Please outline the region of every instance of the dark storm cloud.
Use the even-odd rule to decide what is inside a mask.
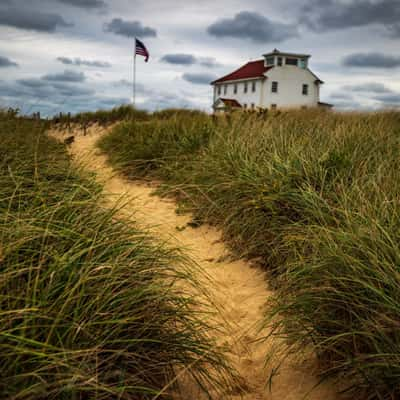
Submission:
[[[380,94],[384,93],[386,94],[393,93],[393,91],[392,90],[381,83],[366,83],[364,84],[350,85],[346,85],[341,88],[345,91],[347,91],[359,93],[371,93]]]
[[[20,7],[22,8],[10,8],[2,9],[0,13],[0,25],[4,25],[16,28],[41,32],[46,32],[50,33],[56,31],[57,28],[62,27],[70,27],[74,24],[67,23],[62,16],[57,14],[40,12],[41,11],[30,10]]]
[[[41,79],[35,78],[18,79],[16,83],[28,90],[24,93],[29,94],[33,97],[54,96],[65,96],[69,97],[82,96],[93,94],[94,92],[93,90],[85,87],[79,86],[65,82],[51,81],[47,81],[42,78]]]
[[[104,31],[127,37],[156,37],[157,33],[155,29],[149,27],[143,26],[140,21],[126,21],[120,18],[114,18],[111,22],[104,24]]]
[[[216,67],[220,65],[215,58],[209,57],[197,57],[191,54],[176,53],[178,54],[167,54],[162,57],[159,61],[175,65],[185,65],[185,66],[197,64],[205,67],[210,68]]]
[[[65,70],[63,73],[49,74],[42,76],[42,80],[50,81],[67,82],[81,82],[85,81],[86,77],[84,73],[80,72],[80,73],[73,71],[69,70]]]
[[[2,96],[3,97],[14,97],[18,98],[20,96],[24,94],[24,90],[23,90],[16,85],[12,83],[3,81],[0,80],[0,94],[1,92],[0,100]]]
[[[343,65],[352,67],[369,68],[395,68],[400,66],[400,56],[395,56],[387,55],[380,53],[372,52],[374,53],[354,53],[347,56],[343,59]]]
[[[162,109],[175,108],[194,109],[199,108],[192,101],[185,97],[175,94],[162,93],[158,93],[140,104],[140,108],[148,109],[153,111]]]
[[[400,106],[400,93],[390,93],[383,95],[375,96],[374,99],[386,104],[388,104],[394,106]]]
[[[328,96],[332,99],[339,100],[348,100],[348,101],[353,99],[353,96],[351,94],[340,92],[335,92]]]
[[[46,85],[43,81],[43,80],[36,78],[26,78],[24,79],[20,79],[16,82],[23,86],[27,87],[32,88],[42,87]]]
[[[192,65],[196,63],[197,59],[193,55],[189,54],[165,54],[160,60],[160,61],[171,64],[180,65]]]
[[[77,85],[72,85],[64,83],[53,83],[52,86],[53,88],[57,89],[59,95],[71,97],[81,96],[85,96],[89,95],[94,94],[94,90],[88,88],[76,86]]]
[[[97,109],[108,108],[106,109],[111,108],[125,104],[129,104],[130,100],[127,98],[120,97],[118,98],[102,98],[96,101]]]
[[[221,66],[221,64],[217,62],[215,58],[209,57],[202,57],[198,58],[198,63],[203,66],[210,68]]]
[[[232,18],[220,19],[208,27],[207,31],[210,34],[217,37],[229,37],[243,39],[249,39],[256,42],[273,42],[277,43],[298,35],[297,28],[293,25],[276,22],[272,21],[260,14],[255,12],[241,11]]]
[[[318,32],[337,29],[365,26],[374,24],[383,26],[389,35],[396,37],[400,37],[400,2],[397,0],[379,0],[375,1],[369,0],[354,0],[346,2],[338,0],[315,0],[309,2],[303,10],[301,20],[311,29]]]
[[[195,84],[201,84],[205,85],[206,84],[210,84],[213,80],[217,79],[215,78],[217,77],[211,74],[201,73],[186,73],[182,75],[182,78],[186,81]]]
[[[38,111],[42,112],[45,116],[51,116],[60,112],[76,112],[110,108],[121,104],[125,104],[129,102],[127,98],[113,97],[111,96],[107,97],[99,95],[94,96],[95,92],[94,90],[80,86],[53,82],[46,82],[36,78],[37,84],[23,85],[20,81],[16,82],[5,82],[0,80],[0,89],[1,97],[6,100],[8,106],[14,106],[22,108],[24,113],[30,113]],[[70,103],[67,99],[71,99]]]
[[[53,108],[53,112],[60,111],[60,107],[65,107],[66,103],[66,99],[73,99],[73,105],[81,103],[85,106],[93,102],[93,98],[97,98],[93,89],[85,87],[81,85],[54,81],[46,81],[42,79],[35,78],[19,79],[15,82],[0,82],[0,90],[2,97],[10,98],[9,102],[12,101],[19,104],[25,105],[30,104],[34,105],[39,110],[44,111],[48,107]]]
[[[113,86],[118,87],[120,86],[123,87],[130,85],[133,83],[125,79],[120,79],[120,80],[113,82]],[[138,82],[136,85],[136,89],[137,91],[140,84]]]
[[[360,103],[355,101],[347,100],[343,100],[341,101],[334,101],[333,104],[336,110],[337,109],[343,111],[363,110],[367,111],[370,108],[364,106]]]
[[[57,60],[58,61],[66,65],[83,66],[95,67],[100,68],[109,68],[112,66],[110,63],[102,61],[94,60],[86,60],[78,58],[74,58],[74,59],[66,57],[58,57]]]
[[[17,63],[13,61],[6,57],[2,56],[0,56],[0,68],[11,67],[17,67],[18,65]]]
[[[87,9],[102,9],[106,8],[107,4],[102,0],[57,0],[60,2],[65,4],[74,6]]]

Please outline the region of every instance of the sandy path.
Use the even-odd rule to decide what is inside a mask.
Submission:
[[[175,202],[152,195],[154,189],[142,183],[129,181],[116,174],[108,164],[105,156],[101,155],[95,147],[95,142],[104,131],[92,129],[85,137],[79,132],[75,132],[75,141],[70,148],[77,161],[83,162],[86,168],[96,172],[99,181],[103,183],[111,206],[117,202],[124,204],[123,213],[128,218],[134,214],[135,221],[144,226],[152,226],[151,230],[158,236],[184,248],[193,260],[211,277],[213,284],[209,288],[213,302],[218,305],[220,312],[217,317],[221,330],[216,338],[218,343],[226,345],[228,358],[244,379],[246,391],[242,397],[237,394],[227,393],[217,398],[233,400],[239,399],[252,400],[301,400],[319,381],[313,376],[311,362],[287,361],[273,380],[271,391],[266,385],[272,368],[265,367],[265,358],[270,348],[275,344],[277,339],[272,339],[262,342],[255,342],[256,338],[268,334],[257,330],[257,322],[262,320],[265,303],[270,295],[264,272],[245,260],[231,261],[228,256],[230,252],[221,240],[221,232],[211,226],[203,225],[198,228],[192,228],[186,224],[191,221],[190,215],[177,215]],[[314,389],[307,398],[314,400],[328,400],[339,399],[331,385],[323,384]],[[196,400],[202,398],[195,386],[185,384],[183,391],[183,400]]]

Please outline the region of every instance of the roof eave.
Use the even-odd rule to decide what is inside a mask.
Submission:
[[[315,73],[310,70],[310,68],[306,68],[306,70],[312,74],[315,78],[315,83],[324,84],[324,80],[323,82]]]
[[[235,99],[230,99],[224,98],[218,97],[220,98],[217,98],[215,102],[214,102],[212,107],[214,108],[219,101],[220,101],[227,107],[233,107],[242,108],[242,105]],[[226,102],[230,102],[232,101],[238,103],[234,105],[226,104]]]
[[[267,79],[267,76],[263,75],[261,76],[257,76],[253,77],[236,79],[230,80],[221,80],[222,78],[217,80],[210,83],[210,85],[214,85],[220,83],[229,83],[246,81],[262,79]]]
[[[332,108],[334,107],[334,105],[330,103],[322,102],[320,102],[319,100],[318,105],[327,107]]]
[[[311,58],[311,55],[305,54],[288,53],[282,52],[271,52],[269,53],[263,54],[263,57],[272,56],[288,56],[306,58]]]

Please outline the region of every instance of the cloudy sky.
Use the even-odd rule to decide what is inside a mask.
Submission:
[[[321,100],[334,103],[340,109],[375,109],[400,106],[400,0],[111,0],[0,0],[0,107],[17,106],[27,113],[39,111],[48,115],[61,111],[70,112],[107,108],[132,101],[132,72],[134,37],[140,38],[151,52],[148,64],[139,56],[137,62],[137,105],[150,110],[172,107],[210,109],[212,99],[210,81],[228,73],[250,60],[257,60],[265,53],[277,48],[282,51],[307,53],[312,55],[310,67],[325,83],[322,88]]]

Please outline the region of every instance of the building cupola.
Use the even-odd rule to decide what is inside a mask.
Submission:
[[[311,56],[310,55],[293,53],[288,53],[282,52],[275,48],[272,52],[263,55],[265,62],[265,66],[268,67],[275,66],[273,67],[289,66],[293,66],[298,67],[304,69],[308,69],[308,61]]]

